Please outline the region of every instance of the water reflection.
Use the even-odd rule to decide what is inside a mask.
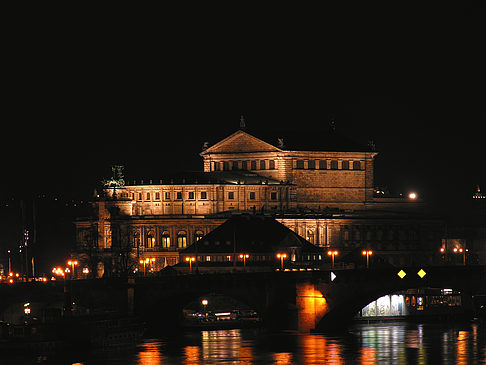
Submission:
[[[254,329],[238,330],[204,331],[191,333],[154,340],[147,339],[130,354],[114,354],[102,359],[90,358],[80,363],[89,365],[96,364],[132,364],[143,365],[166,364],[271,364],[320,364],[324,363],[335,364],[355,363],[366,364],[420,364],[443,363],[459,364],[486,363],[486,325],[481,325],[465,323],[461,325],[445,324],[412,324],[403,322],[390,324],[361,324],[351,327],[348,333],[337,335],[285,333],[272,334]]]

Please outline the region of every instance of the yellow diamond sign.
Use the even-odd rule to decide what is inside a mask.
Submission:
[[[426,272],[422,269],[420,269],[417,273],[417,275],[421,278],[423,278],[426,274]]]
[[[399,279],[403,279],[406,275],[406,273],[402,270],[401,270],[396,274],[401,278]]]

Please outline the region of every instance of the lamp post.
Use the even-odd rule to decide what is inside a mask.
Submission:
[[[332,266],[330,267],[334,268],[334,264],[335,256],[338,255],[338,251],[337,250],[331,251],[333,250],[329,250],[327,253],[329,257],[330,255],[332,259]]]
[[[362,250],[362,255],[365,256],[366,256],[366,266],[368,270],[369,267],[369,258],[373,253],[373,251],[371,250],[364,250],[363,252]]]
[[[201,303],[203,306],[205,314],[205,317],[207,317],[207,309],[208,301],[207,299],[203,299],[201,302]]]
[[[70,260],[66,263],[71,266],[71,279],[75,279],[75,266],[78,265],[78,261],[76,260]]]
[[[185,260],[187,262],[189,262],[190,269],[190,273],[192,273],[192,261],[193,263],[195,261],[195,257],[186,257]]]
[[[281,270],[283,270],[283,260],[287,258],[287,254],[285,253],[277,253],[276,257],[279,259],[280,259],[281,263]]]
[[[248,254],[241,254],[240,253],[239,258],[243,259],[244,267],[246,267],[246,259],[250,257],[250,255]]]

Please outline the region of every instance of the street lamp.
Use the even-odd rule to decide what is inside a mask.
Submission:
[[[193,263],[195,261],[195,257],[186,257],[185,260],[187,262],[189,262],[190,269],[190,273],[192,273],[192,261]]]
[[[276,256],[279,260],[280,258],[281,264],[281,268],[283,271],[283,260],[287,258],[287,254],[285,253],[277,253]]]
[[[365,256],[366,256],[367,264],[366,262],[366,267],[369,268],[369,255],[370,257],[373,253],[373,251],[369,250],[364,250],[363,252],[362,250],[362,255]]]
[[[250,257],[250,255],[248,254],[241,254],[240,253],[239,258],[243,259],[244,265],[245,268],[246,266],[246,259]]]
[[[331,251],[333,250],[329,250],[327,253],[329,257],[330,255],[332,259],[332,266],[330,267],[334,268],[334,264],[335,256],[338,255],[338,251],[337,250]]]
[[[146,276],[146,265],[150,262],[150,258],[149,260],[148,258],[144,260],[140,260],[139,263],[142,264],[143,264],[144,270],[144,276]]]
[[[66,263],[71,266],[71,272],[72,270],[71,277],[73,280],[75,277],[75,266],[78,265],[78,261],[76,260],[70,260]]]
[[[207,316],[207,309],[208,301],[207,299],[203,299],[201,302],[201,305],[202,303],[204,310],[206,318]]]

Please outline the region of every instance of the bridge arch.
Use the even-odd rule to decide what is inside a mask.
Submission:
[[[385,295],[409,289],[428,288],[449,288],[471,296],[486,285],[485,267],[430,267],[425,269],[426,275],[422,277],[416,274],[421,268],[414,267],[405,269],[409,274],[402,279],[397,275],[400,269],[351,270],[336,274],[342,278],[334,282],[322,283],[320,289],[327,301],[327,310],[317,322],[316,330],[338,329],[347,325],[364,306]]]

